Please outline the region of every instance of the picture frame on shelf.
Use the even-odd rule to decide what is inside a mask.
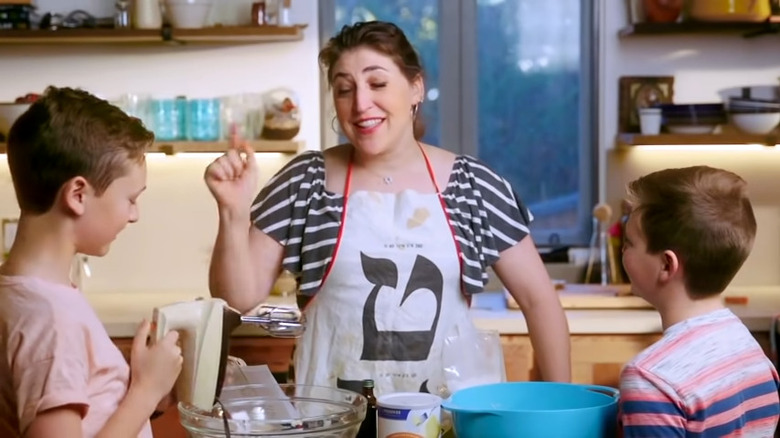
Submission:
[[[618,132],[623,133],[636,133],[640,132],[638,109],[666,103],[672,103],[674,95],[674,76],[624,76],[619,78],[619,91]]]

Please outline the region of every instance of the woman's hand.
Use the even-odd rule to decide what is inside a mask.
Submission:
[[[238,136],[235,126],[233,126],[228,151],[209,165],[205,171],[204,178],[209,189],[221,209],[226,209],[234,211],[241,211],[249,208],[256,191],[258,182],[258,170],[253,148],[246,141]]]
[[[140,325],[134,337],[130,360],[131,376],[130,389],[140,391],[150,397],[153,402],[153,406],[158,404],[171,390],[182,368],[183,359],[181,348],[177,345],[179,337],[178,332],[174,331],[169,332],[160,340],[151,345],[147,345],[147,339],[150,333],[151,325],[146,319]]]

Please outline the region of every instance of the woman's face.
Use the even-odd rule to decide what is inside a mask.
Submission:
[[[342,131],[352,144],[366,154],[371,155],[381,154],[408,140],[413,139],[413,129],[412,106],[420,102],[423,95],[423,84],[420,76],[410,83],[392,59],[369,48],[361,47],[343,53],[333,68],[332,88],[336,112]]]

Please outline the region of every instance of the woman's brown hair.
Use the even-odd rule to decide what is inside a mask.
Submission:
[[[681,259],[687,290],[692,298],[702,298],[718,294],[724,290],[747,258],[752,248],[757,228],[755,217],[747,193],[747,183],[739,176],[729,171],[703,166],[696,166],[687,168],[667,169],[649,174],[629,183],[628,190],[634,209],[632,213],[639,215],[639,225],[647,243],[647,251],[653,255],[668,250],[672,251]]]
[[[319,61],[322,68],[326,70],[328,84],[332,85],[333,76],[332,69],[344,53],[360,47],[368,47],[391,58],[410,83],[418,78],[424,79],[424,71],[418,54],[399,27],[392,23],[380,21],[369,21],[345,25],[338,34],[331,38],[319,54]],[[424,135],[425,126],[418,108],[413,111],[414,117],[413,125],[414,137],[419,140]]]

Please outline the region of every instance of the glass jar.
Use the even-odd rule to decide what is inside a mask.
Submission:
[[[279,88],[266,92],[263,97],[265,110],[264,113],[264,123],[261,135],[262,139],[275,140],[291,140],[297,135],[300,129],[301,117],[299,105],[299,98],[295,92],[286,88]]]
[[[355,392],[333,388],[290,384],[270,385],[250,384],[224,387],[220,393],[221,407],[219,403],[212,412],[206,412],[181,401],[178,406],[181,423],[191,438],[219,438],[227,436],[226,426],[232,436],[272,438],[306,437],[313,438],[354,438],[366,414],[367,401],[365,397]]]
[[[187,110],[185,119],[186,121],[186,136],[189,140],[198,141],[214,141],[219,140],[221,133],[221,99],[213,98],[207,99],[194,99],[188,100],[186,104]]]

